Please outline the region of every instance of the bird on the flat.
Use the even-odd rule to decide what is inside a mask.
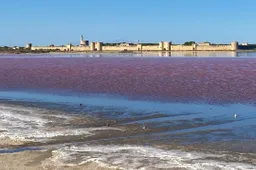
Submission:
[[[234,118],[236,119],[237,118],[237,114],[234,114]]]

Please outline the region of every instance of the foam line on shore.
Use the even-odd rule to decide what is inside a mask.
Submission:
[[[81,145],[79,146],[71,146],[58,149],[53,152],[52,160],[60,166],[75,166],[84,164],[90,162],[94,162],[98,163],[103,166],[107,167],[118,168],[127,170],[136,169],[142,170],[146,169],[148,170],[169,168],[170,169],[180,168],[188,170],[199,170],[210,169],[215,170],[219,169],[226,170],[241,170],[252,169],[256,167],[254,165],[237,162],[227,162],[220,160],[226,156],[225,154],[218,155],[193,152],[187,152],[176,150],[166,150],[149,147],[137,146],[128,146],[130,145],[122,146],[97,146]]]
[[[107,127],[103,127],[81,128],[73,128],[70,126],[65,126],[65,124],[61,125],[57,125],[57,118],[62,118],[61,122],[67,121],[67,122],[73,118],[72,116],[68,116],[54,115],[49,115],[43,114],[48,111],[42,109],[26,108],[19,106],[15,106],[11,107],[11,106],[0,105],[0,132],[1,130],[0,137],[1,141],[7,141],[3,143],[8,143],[8,139],[9,141],[39,142],[46,142],[52,140],[53,138],[67,136],[81,136],[79,135],[88,136],[93,135],[96,131],[113,130],[118,131],[123,130],[119,128]],[[55,126],[48,125],[50,124]]]

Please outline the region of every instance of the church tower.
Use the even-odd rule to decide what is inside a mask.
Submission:
[[[89,41],[84,40],[83,34],[82,36],[81,34],[80,41],[80,46],[88,46],[89,45]]]
[[[85,46],[85,44],[83,35],[81,35],[80,40],[80,46]]]

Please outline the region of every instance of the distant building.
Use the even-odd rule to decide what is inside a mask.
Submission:
[[[167,52],[174,51],[237,51],[238,49],[238,42],[235,41],[230,44],[224,44],[214,45],[208,42],[199,43],[197,44],[194,42],[188,42],[191,43],[187,45],[181,44],[174,44],[170,41],[162,41],[157,44],[158,43],[149,43],[145,44],[137,43],[122,42],[118,43],[110,43],[94,42],[90,42],[90,44],[89,45],[89,41],[85,40],[84,39],[83,35],[81,35],[79,45],[75,45],[75,46],[70,43],[65,46],[54,46],[53,44],[49,46],[34,46],[30,43],[26,45],[27,50],[28,49],[35,50],[52,50],[57,51],[55,50],[62,51],[80,51],[78,52],[87,51],[119,51],[121,52],[126,51],[130,51],[132,52],[137,51],[141,52],[142,51],[169,51]]]
[[[242,43],[242,46],[248,46],[248,44],[249,43],[246,42]]]
[[[84,40],[83,34],[82,36],[81,34],[80,42],[80,46],[89,46],[89,41],[88,40]]]
[[[32,47],[32,43],[28,43],[27,45],[26,43],[26,49],[31,49]]]

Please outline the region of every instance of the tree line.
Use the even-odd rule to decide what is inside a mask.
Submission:
[[[0,45],[0,53],[9,53],[14,54],[29,53],[47,53],[52,52],[56,52],[60,51],[58,49],[54,50],[42,50],[44,49],[36,50],[31,50],[24,47],[13,47],[3,46],[1,47]]]

